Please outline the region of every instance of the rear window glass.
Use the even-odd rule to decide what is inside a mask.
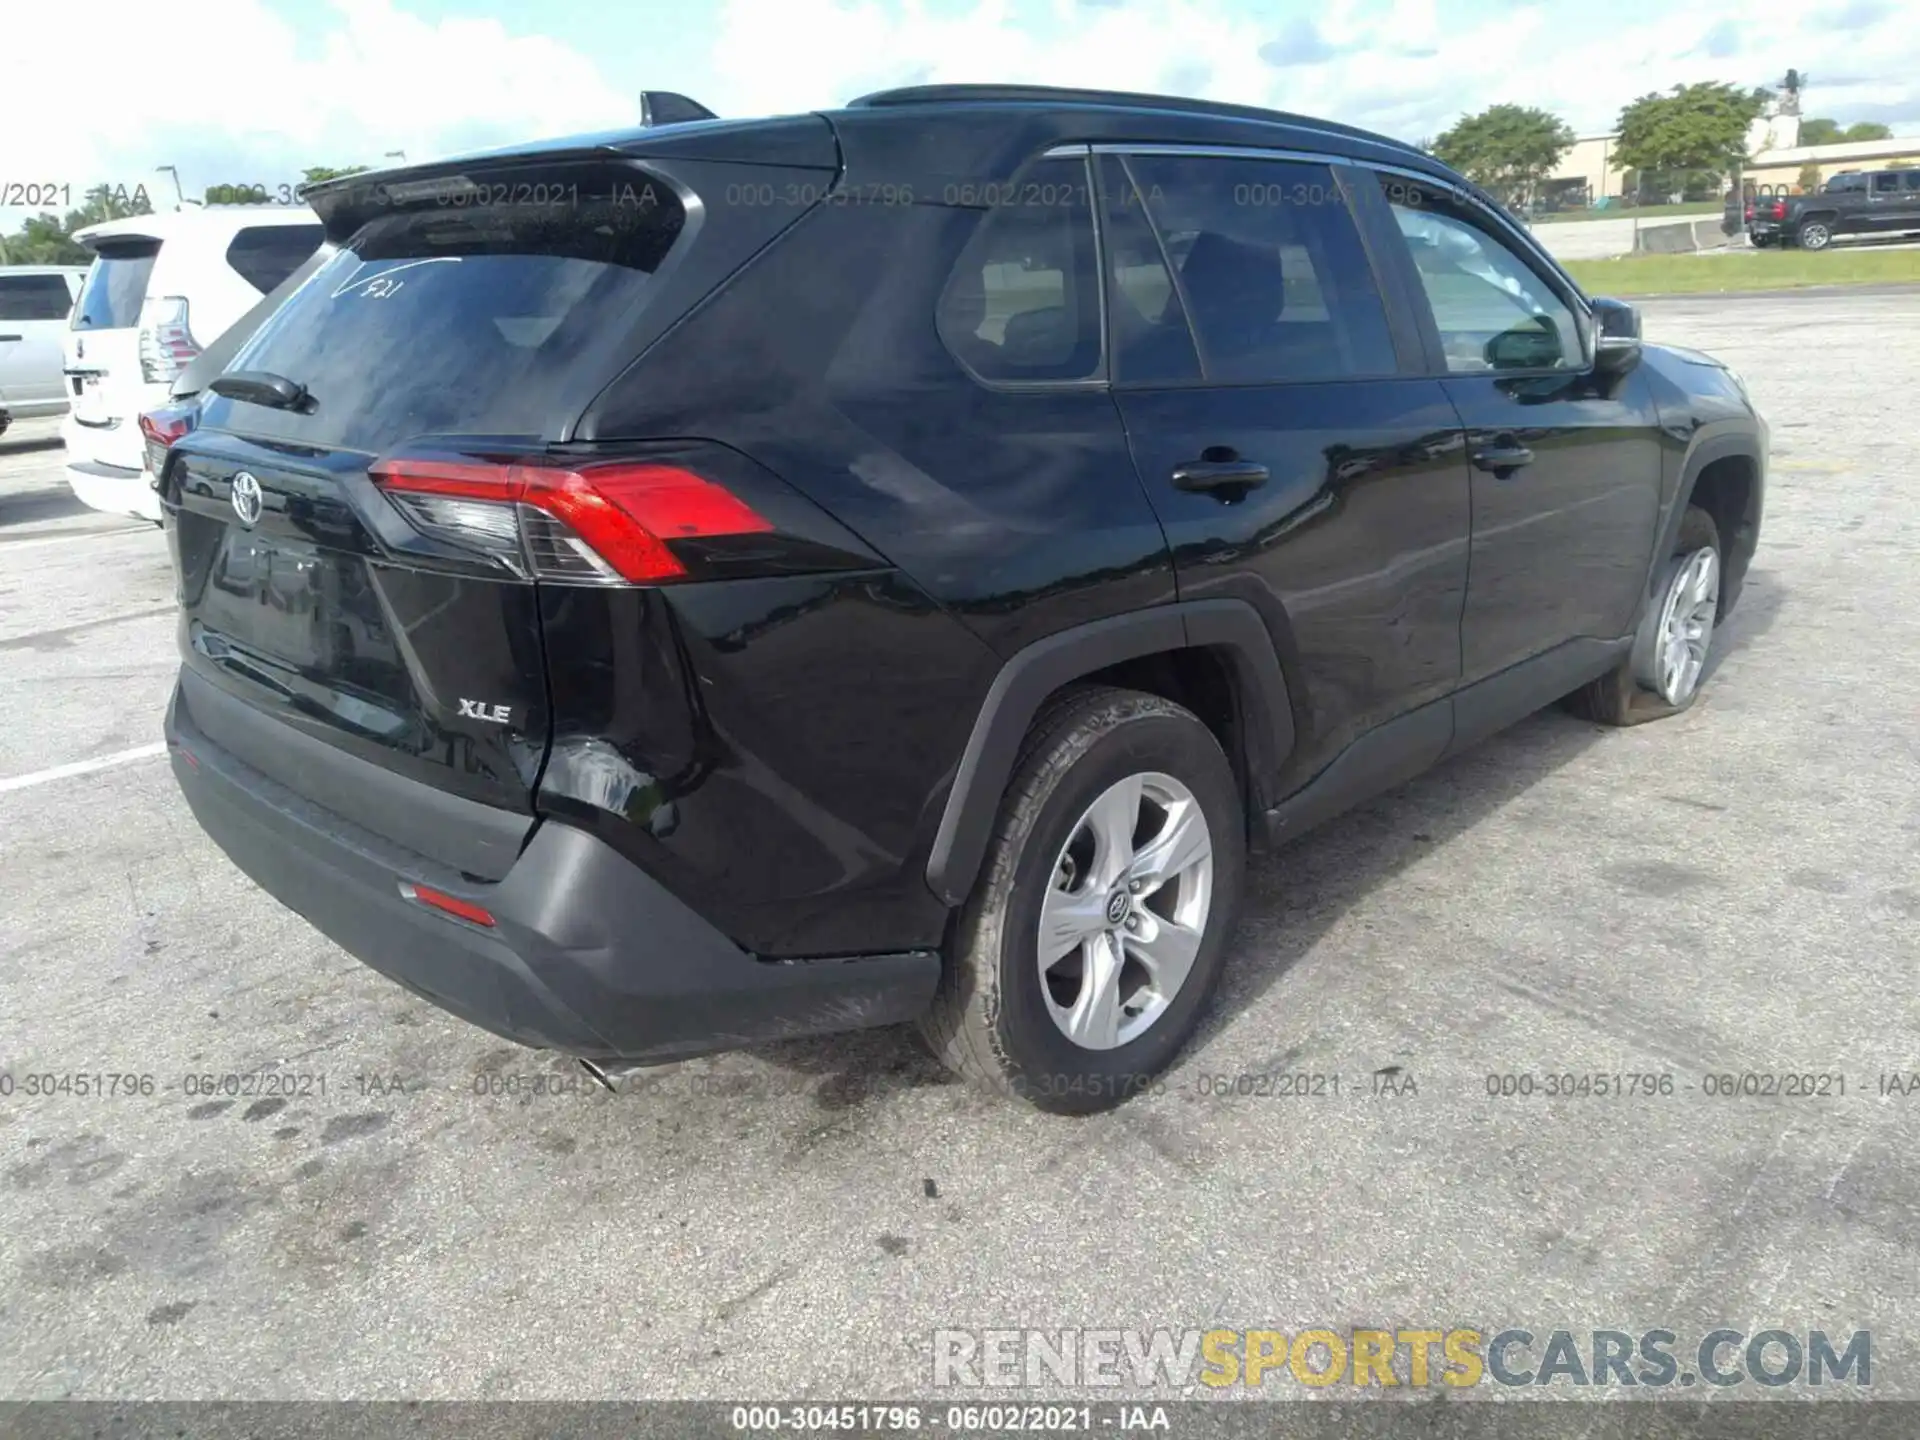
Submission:
[[[272,290],[296,270],[318,247],[324,237],[323,227],[315,223],[302,225],[251,226],[238,232],[226,251],[226,262],[263,295]]]
[[[0,321],[65,320],[72,306],[72,299],[65,276],[57,274],[37,275],[0,275]]]
[[[148,282],[161,241],[144,239],[101,243],[72,316],[72,329],[118,329],[135,327],[145,295]]]
[[[938,330],[951,351],[977,375],[992,381],[1056,381],[1086,378],[1098,373],[1102,356],[1098,277],[1087,171],[1082,159],[1055,159],[1036,164],[1013,182],[993,188],[995,203],[960,258],[939,303]]]
[[[653,277],[684,230],[685,210],[673,190],[633,169],[582,171],[548,171],[535,185],[517,177],[478,176],[473,190],[372,206],[371,217],[277,311],[226,368],[272,372],[304,385],[314,400],[310,412],[294,413],[234,401],[232,417],[212,420],[246,433],[376,450],[411,437],[442,434],[537,435],[545,431],[557,406],[583,401],[582,388],[599,389],[622,359],[611,352],[647,300]]]

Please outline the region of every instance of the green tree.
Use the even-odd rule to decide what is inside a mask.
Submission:
[[[362,165],[351,165],[343,167],[313,166],[303,170],[303,184],[314,185],[339,178],[365,172],[369,167]]]
[[[264,189],[225,184],[208,186],[204,196],[204,204],[209,205],[238,205],[270,203],[270,197]]]
[[[129,192],[126,187],[101,185],[85,193],[82,206],[69,211],[63,220],[50,212],[28,218],[14,235],[0,239],[0,263],[13,264],[69,265],[89,263],[92,253],[71,238],[76,231],[104,221],[152,213],[152,205],[143,186]]]
[[[1799,133],[1799,144],[1813,146],[1886,139],[1891,137],[1891,131],[1886,125],[1875,122],[1859,122],[1843,128],[1834,120],[1824,117],[1811,117],[1802,121]]]
[[[1616,154],[1618,164],[1638,170],[1643,191],[1663,192],[1711,189],[1733,171],[1744,156],[1748,127],[1761,113],[1770,96],[1764,89],[1744,89],[1722,82],[1705,82],[1675,86],[1669,94],[1649,93],[1631,102],[1621,113]]]
[[[1564,120],[1542,109],[1501,103],[1475,115],[1464,117],[1431,142],[1431,153],[1509,205],[1529,201],[1540,183],[1550,176],[1576,138]]]
[[[1818,191],[1822,183],[1821,170],[1818,164],[1810,162],[1802,167],[1798,177],[1798,187],[1802,192],[1810,193]]]

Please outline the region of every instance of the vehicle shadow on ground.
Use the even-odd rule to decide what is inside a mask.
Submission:
[[[19,494],[0,494],[0,528],[83,517],[95,513],[63,485],[43,487]]]
[[[63,441],[58,432],[43,436],[15,435],[10,431],[0,435],[0,459],[62,448]]]
[[[1354,905],[1447,842],[1488,820],[1544,779],[1621,733],[1577,718],[1556,706],[1536,714],[1398,788],[1277,849],[1251,857],[1239,932],[1229,951],[1219,994],[1175,1067],[1198,1063],[1203,1050],[1243,1010],[1257,1003]],[[823,1077],[815,1099],[829,1108],[853,1107],[884,1090],[955,1083],[910,1026],[763,1046],[748,1053],[785,1071]],[[1735,612],[1717,632],[1707,679],[1731,658],[1766,636],[1780,613],[1786,593],[1773,572],[1752,572]]]

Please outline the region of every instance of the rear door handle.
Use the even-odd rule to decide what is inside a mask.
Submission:
[[[1222,490],[1251,488],[1265,483],[1269,477],[1268,467],[1251,461],[1235,460],[1195,460],[1178,464],[1171,473],[1172,484],[1178,489],[1191,492],[1209,492]]]
[[[1487,446],[1473,451],[1471,457],[1473,464],[1481,470],[1491,472],[1498,478],[1504,478],[1519,469],[1532,463],[1535,456],[1530,449],[1516,444]]]

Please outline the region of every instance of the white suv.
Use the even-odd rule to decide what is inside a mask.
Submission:
[[[63,375],[63,341],[69,317],[86,271],[78,266],[0,266],[0,431],[5,429],[7,421],[59,415],[67,410],[68,387]]]
[[[143,472],[144,446],[139,414],[166,403],[171,384],[191,360],[310,257],[323,239],[322,225],[305,206],[220,206],[110,221],[80,231],[73,237],[95,253],[67,335],[65,366],[72,407],[61,433],[67,449],[66,479],[80,501],[98,510],[160,520],[159,501]]]

